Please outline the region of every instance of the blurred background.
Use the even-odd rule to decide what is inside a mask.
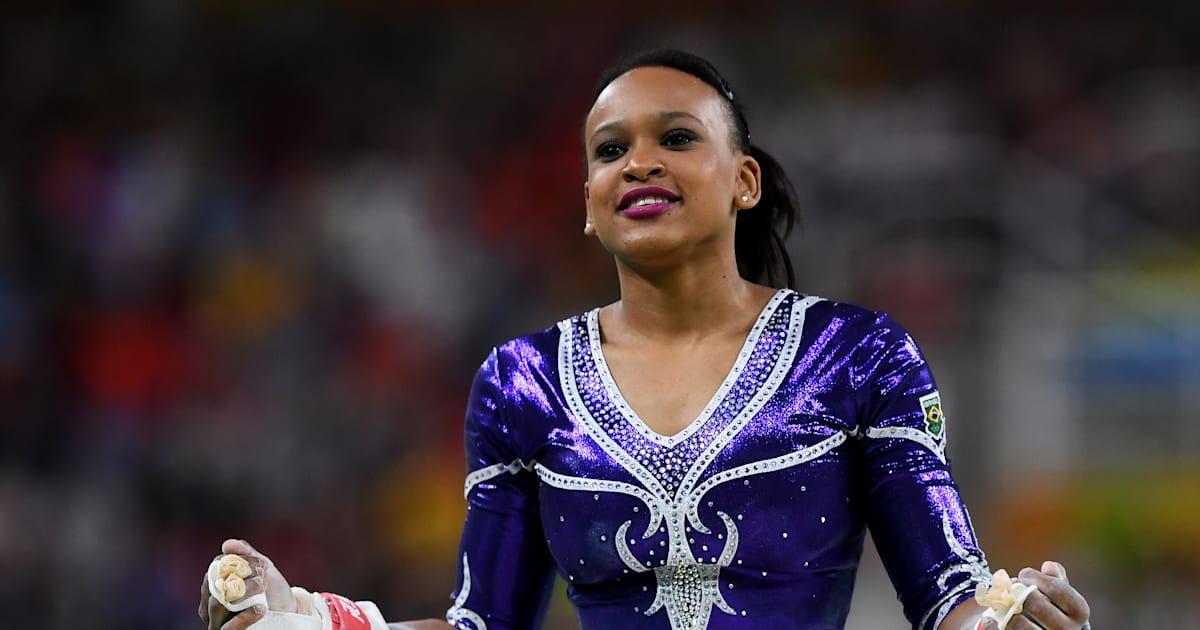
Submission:
[[[1200,628],[1200,5],[1195,2],[955,2],[741,3],[727,2],[485,3],[128,0],[123,2],[7,2],[0,14],[0,616],[10,628],[194,629],[201,574],[225,537],[246,537],[274,559],[293,583],[375,600],[392,619],[441,615],[449,604],[463,501],[462,413],[472,373],[492,346],[617,297],[611,259],[583,235],[581,127],[598,73],[625,52],[658,45],[683,46],[714,59],[747,105],[754,138],[789,168],[803,203],[805,227],[789,239],[802,291],[889,311],[909,328],[932,362],[948,413],[952,463],[991,563],[1010,570],[1060,559],[1090,600],[1098,628]],[[906,628],[891,586],[868,548],[849,628]],[[576,627],[560,593],[547,629]]]

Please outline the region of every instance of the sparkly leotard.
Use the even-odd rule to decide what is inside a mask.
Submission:
[[[459,554],[459,581],[447,620],[458,628],[477,630],[538,627],[556,571],[565,579],[582,628],[724,629],[777,628],[843,628],[867,525],[914,628],[932,629],[989,574],[944,456],[945,431],[936,389],[929,369],[909,335],[886,315],[781,289],[763,310],[726,380],[697,419],[676,436],[658,435],[636,416],[616,388],[601,351],[597,309],[494,349],[480,368],[471,392],[466,425],[468,511]]]

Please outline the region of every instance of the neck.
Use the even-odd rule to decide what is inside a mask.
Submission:
[[[637,270],[618,260],[617,264],[621,295],[620,301],[611,307],[611,315],[624,328],[640,335],[663,337],[701,337],[726,331],[732,327],[740,328],[748,312],[752,320],[775,290],[749,282],[739,276],[734,259],[700,265],[686,265],[655,273]]]

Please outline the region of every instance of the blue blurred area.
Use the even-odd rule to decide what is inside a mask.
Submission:
[[[752,134],[791,171],[803,205],[805,230],[790,239],[801,291],[886,309],[910,329],[931,360],[945,401],[954,467],[991,560],[1011,572],[1050,556],[1067,564],[1105,626],[1127,628],[1200,627],[1200,551],[1179,543],[1199,533],[1200,434],[1200,6],[1190,2],[1114,3],[811,3],[528,4],[131,0],[107,3],[10,2],[0,9],[0,561],[0,615],[6,628],[195,628],[199,576],[226,536],[246,537],[271,556],[294,583],[376,600],[392,618],[439,615],[449,604],[462,499],[461,415],[470,379],[490,346],[617,297],[611,259],[582,235],[582,158],[578,135],[599,72],[626,51],[657,45],[684,46],[712,58],[747,104]],[[877,565],[866,565],[850,627],[904,627]],[[1100,480],[1099,472],[1168,489],[1175,500],[1149,501],[1122,527],[1099,527],[1138,493]],[[549,628],[573,627],[561,600]]]
[[[1102,391],[1112,388],[1122,388],[1145,393],[1168,391],[1191,384],[1195,374],[1200,374],[1200,339],[1196,338],[1194,328],[1182,323],[1177,329],[1149,330],[1107,328],[1094,331],[1084,342],[1082,361],[1082,386],[1085,391]]]

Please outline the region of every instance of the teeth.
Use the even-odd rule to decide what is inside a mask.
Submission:
[[[640,198],[633,202],[630,207],[636,207],[664,203],[668,203],[669,199],[662,197],[649,196],[651,197],[646,197]]]

